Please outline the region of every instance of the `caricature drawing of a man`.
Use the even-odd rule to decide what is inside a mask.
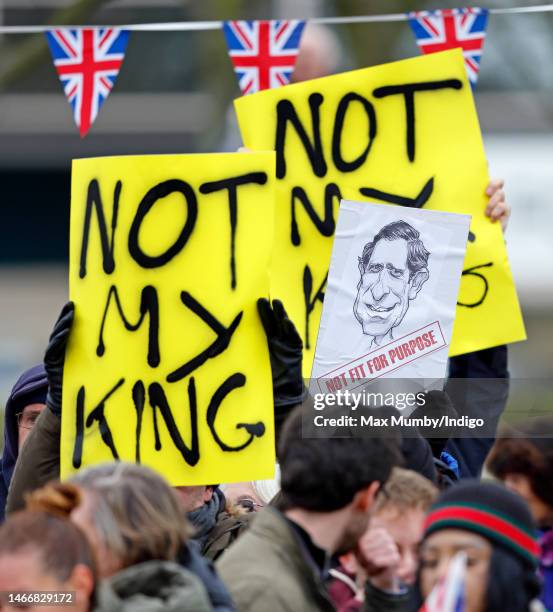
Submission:
[[[429,277],[428,262],[429,253],[420,238],[420,233],[405,221],[395,221],[381,228],[371,241],[364,246],[362,256],[358,259],[361,278],[357,287],[357,295],[353,307],[354,315],[362,327],[363,335],[372,336],[371,347],[385,344],[393,339],[392,330],[401,323],[409,307]]]

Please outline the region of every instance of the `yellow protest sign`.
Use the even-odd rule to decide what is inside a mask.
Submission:
[[[199,485],[273,477],[275,463],[272,382],[266,338],[257,311],[256,300],[269,294],[269,266],[274,230],[274,152],[245,154],[179,155],[114,157],[74,160],[72,172],[70,259],[70,297],[75,303],[75,319],[69,342],[64,373],[61,456],[62,478],[81,467],[115,459],[144,463],[165,475],[172,485]]]
[[[492,224],[484,214],[486,202],[487,165],[474,103],[460,50],[454,50],[336,75],[241,97],[235,103],[244,144],[252,150],[276,149],[277,202],[276,234],[271,283],[272,296],[282,299],[305,342],[304,375],[310,374],[323,300],[338,206],[340,198],[426,208],[473,215],[464,265],[450,355],[460,354],[526,338],[524,327],[499,224]]]

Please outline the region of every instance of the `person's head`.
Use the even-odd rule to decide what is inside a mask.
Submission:
[[[45,371],[43,365],[37,365],[24,372],[17,381],[12,390],[9,400],[9,411],[14,413],[17,424],[17,449],[21,449],[28,435],[32,429],[38,417],[45,407],[48,384]],[[8,407],[6,407],[6,415],[8,412]]]
[[[177,495],[183,511],[188,513],[197,510],[206,504],[212,499],[215,488],[215,486],[176,486],[174,489]]]
[[[326,76],[335,72],[339,66],[341,51],[339,43],[336,37],[332,31],[326,27],[311,23],[307,23],[304,30],[301,40],[298,54],[291,80],[294,82],[300,82]]]
[[[266,505],[258,495],[251,481],[236,483],[230,483],[220,486],[224,494],[228,508],[235,508],[244,512],[255,512],[262,508]]]
[[[34,425],[40,414],[45,407],[45,403],[35,402],[23,406],[16,416],[18,425],[18,449],[21,449],[28,435],[34,426]]]
[[[0,523],[3,519],[6,500],[12,476],[19,453],[39,414],[44,409],[48,386],[46,375],[43,365],[37,365],[24,372],[15,383],[6,403],[4,413],[4,444],[0,462]]]
[[[45,406],[48,384],[45,371],[43,365],[37,365],[24,372],[16,382],[12,389],[5,408],[5,422],[4,435],[5,449],[11,447],[16,457],[38,417]]]
[[[553,527],[553,418],[548,417],[533,420],[517,431],[506,431],[497,440],[489,455],[487,462],[487,469],[507,487],[522,496],[528,504],[536,523],[542,527]]]
[[[35,512],[27,510],[11,515],[0,528],[0,610],[21,609],[21,604],[14,603],[11,608],[7,598],[9,593],[31,591],[56,591],[62,593],[73,592],[73,601],[68,605],[64,605],[63,609],[78,612],[87,612],[91,610],[96,579],[96,571],[91,548],[85,536],[79,528],[66,519],[43,512]],[[24,608],[31,611],[53,611],[59,609],[59,605],[30,605]]]
[[[519,496],[497,484],[469,480],[451,487],[441,494],[426,518],[424,539],[421,546],[418,588],[423,600],[427,598],[432,589],[445,574],[452,559],[458,552],[463,551],[468,559],[465,586],[466,612],[483,612],[501,610],[512,612],[521,612],[528,609],[529,602],[539,593],[539,582],[536,576],[539,549],[534,533],[534,525],[529,509]]]
[[[372,241],[365,245],[361,256],[358,260],[360,278],[357,288],[357,294],[353,309],[356,318],[362,327],[363,334],[378,337],[384,336],[401,323],[408,309],[410,301],[414,300],[429,276],[428,265],[429,252],[425,248],[418,231],[404,221],[395,221],[381,228]]]
[[[175,560],[181,547],[190,533],[190,527],[184,515],[176,494],[162,477],[147,467],[119,462],[101,465],[83,470],[73,477],[70,482],[50,485],[31,494],[28,501],[29,507],[68,514],[73,522],[79,526],[89,539],[96,553],[99,564],[98,569],[101,577],[109,577],[124,568],[151,560]]]
[[[338,542],[333,552],[346,552],[353,549],[368,525],[370,511],[379,487],[385,484],[394,465],[401,463],[398,440],[384,437],[364,438],[353,437],[311,438],[302,436],[302,419],[309,411],[309,405],[303,405],[292,412],[284,427],[279,445],[279,459],[281,474],[281,500],[278,504],[287,510],[298,510],[313,514],[342,514],[345,525],[343,532],[336,536]]]
[[[402,582],[409,585],[414,584],[418,565],[418,556],[419,546],[423,536],[426,513],[438,495],[437,487],[415,471],[395,467],[391,476],[377,496],[370,522],[370,528],[385,528],[393,539],[397,546],[400,557],[400,561],[397,571],[397,575]],[[370,537],[370,530],[365,533],[363,537]]]
[[[256,512],[270,503],[280,491],[280,470],[277,463],[275,478],[268,480],[263,480],[235,483],[228,483],[221,486],[228,504],[240,507],[249,512]]]

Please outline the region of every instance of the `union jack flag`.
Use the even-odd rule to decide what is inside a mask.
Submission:
[[[224,22],[223,27],[231,60],[238,78],[241,91],[244,95],[266,89],[273,88],[288,84],[294,69],[305,21],[295,20],[274,20],[270,21],[230,21]]]
[[[413,12],[409,14],[409,21],[416,38],[419,47],[423,54],[431,53],[460,47],[462,49],[469,80],[473,89],[477,82],[488,17],[488,9],[475,8],[451,9]]]
[[[46,33],[47,40],[55,66],[64,89],[65,94],[73,109],[75,122],[82,138],[87,134],[98,114],[100,108],[112,89],[122,64],[129,37],[129,31],[115,28],[105,28],[99,29],[85,28],[83,29],[63,29],[53,30]]]
[[[465,612],[466,607],[465,590],[465,586],[467,567],[467,557],[465,551],[460,551],[451,559],[448,566],[445,574],[437,583],[431,591],[421,608],[419,608],[419,612]]]

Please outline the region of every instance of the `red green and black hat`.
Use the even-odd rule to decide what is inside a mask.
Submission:
[[[436,531],[448,528],[455,528],[470,531],[482,536],[494,544],[506,548],[532,567],[537,567],[540,549],[536,538],[533,519],[524,500],[504,487],[494,483],[485,483],[477,481],[465,481],[454,486],[443,492],[428,513],[425,524],[425,538]]]

